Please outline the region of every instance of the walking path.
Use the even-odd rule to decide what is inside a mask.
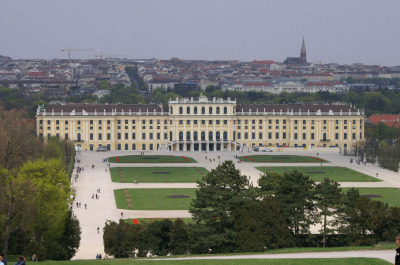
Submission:
[[[74,185],[76,195],[73,210],[80,222],[82,232],[80,248],[73,259],[94,259],[97,253],[104,253],[102,231],[107,220],[118,222],[123,211],[123,218],[164,218],[191,217],[188,211],[180,210],[151,211],[137,210],[122,210],[116,208],[113,190],[124,188],[196,188],[196,183],[141,183],[137,185],[132,183],[112,183],[107,163],[102,160],[111,156],[138,155],[140,151],[118,151],[98,152],[82,151],[77,157],[80,161],[79,166],[84,168]],[[382,182],[361,182],[341,183],[342,187],[400,187],[400,174],[369,164],[365,165],[349,164],[349,156],[339,156],[337,152],[328,151],[324,152],[319,151],[319,157],[329,161],[322,166],[344,166],[371,176],[375,177],[377,172]],[[184,155],[195,159],[198,163],[146,163],[124,164],[124,167],[198,167],[204,167],[210,171],[226,160],[239,161],[234,156],[246,155],[267,154],[257,152],[242,154],[238,152],[187,152],[150,151],[145,151],[147,155]],[[313,166],[320,167],[319,163],[254,163],[244,162],[235,164],[242,174],[250,177],[251,182],[256,185],[261,171],[254,168],[261,166]],[[316,152],[309,150],[298,152],[280,152],[279,155],[296,155],[317,156]],[[204,158],[215,158],[215,162],[210,162]],[[92,195],[97,194],[100,199],[92,199]],[[81,202],[81,208],[76,208],[76,202]],[[111,163],[111,167],[118,166]],[[88,204],[85,210],[84,204]],[[300,257],[296,252],[295,256]],[[96,192],[100,188],[100,193]],[[97,231],[98,226],[100,231]]]
[[[214,259],[270,259],[292,259],[299,258],[303,259],[320,258],[377,258],[382,259],[389,262],[394,263],[395,250],[380,250],[378,251],[351,251],[329,252],[316,252],[296,253],[274,254],[265,254],[243,255],[217,256],[195,257],[173,258],[164,259],[167,260],[190,260],[197,259],[201,260]],[[152,259],[150,260],[164,260],[163,259]]]

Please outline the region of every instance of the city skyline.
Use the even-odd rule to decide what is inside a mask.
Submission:
[[[182,59],[229,60],[249,61],[258,60],[271,60],[282,62],[288,57],[299,56],[303,36],[306,42],[308,62],[314,62],[348,64],[359,63],[391,66],[400,64],[400,56],[398,49],[399,38],[395,33],[400,20],[395,11],[400,7],[400,3],[395,1],[386,1],[384,5],[377,1],[364,1],[362,6],[356,2],[349,2],[342,0],[333,2],[309,0],[298,2],[292,0],[282,1],[199,1],[181,2],[176,0],[166,1],[155,0],[143,2],[122,0],[116,1],[57,1],[39,0],[34,2],[24,1],[4,2],[0,11],[0,23],[5,26],[0,28],[2,39],[0,46],[0,55],[9,56],[15,59],[63,59],[69,56],[60,49],[75,48],[95,49],[95,51],[79,51],[71,54],[72,59],[92,59],[96,55],[122,55],[128,58],[148,58],[169,59],[175,57]]]

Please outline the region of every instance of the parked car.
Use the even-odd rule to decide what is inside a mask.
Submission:
[[[272,152],[273,150],[269,148],[266,148],[261,151],[265,152]]]

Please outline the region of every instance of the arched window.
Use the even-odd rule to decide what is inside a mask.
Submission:
[[[217,107],[216,110],[216,114],[220,114],[220,107]]]
[[[204,141],[205,141],[205,133],[203,130],[201,133],[201,140]]]
[[[205,107],[202,107],[201,112],[201,114],[205,114]]]
[[[194,107],[194,114],[197,114],[197,107]]]
[[[179,133],[179,141],[183,141],[183,133],[181,130]]]
[[[198,140],[198,133],[196,130],[193,134],[193,138],[195,142],[196,141]]]
[[[187,114],[190,114],[190,107],[187,107]]]
[[[77,141],[81,141],[81,133],[77,133]]]
[[[186,140],[189,141],[190,141],[190,135],[191,137],[190,131],[187,131],[186,136]]]
[[[183,114],[183,107],[179,107],[179,114]]]
[[[224,107],[224,114],[227,114],[227,107]]]
[[[209,141],[213,141],[213,132],[211,131],[209,131],[209,135],[208,139]]]
[[[216,139],[217,141],[220,140],[220,133],[218,130],[216,133]]]
[[[213,112],[212,107],[209,107],[209,114],[212,114]]]
[[[223,134],[223,140],[226,141],[228,140],[228,136],[227,131],[224,131]]]
[[[170,113],[173,114],[173,109],[174,108],[170,107]]]

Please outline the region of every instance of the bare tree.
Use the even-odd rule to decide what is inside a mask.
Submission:
[[[16,110],[4,111],[0,109],[0,168],[10,169],[18,167],[24,162],[34,157],[41,152],[41,144],[36,134],[35,121],[27,119],[27,113],[23,110]]]

